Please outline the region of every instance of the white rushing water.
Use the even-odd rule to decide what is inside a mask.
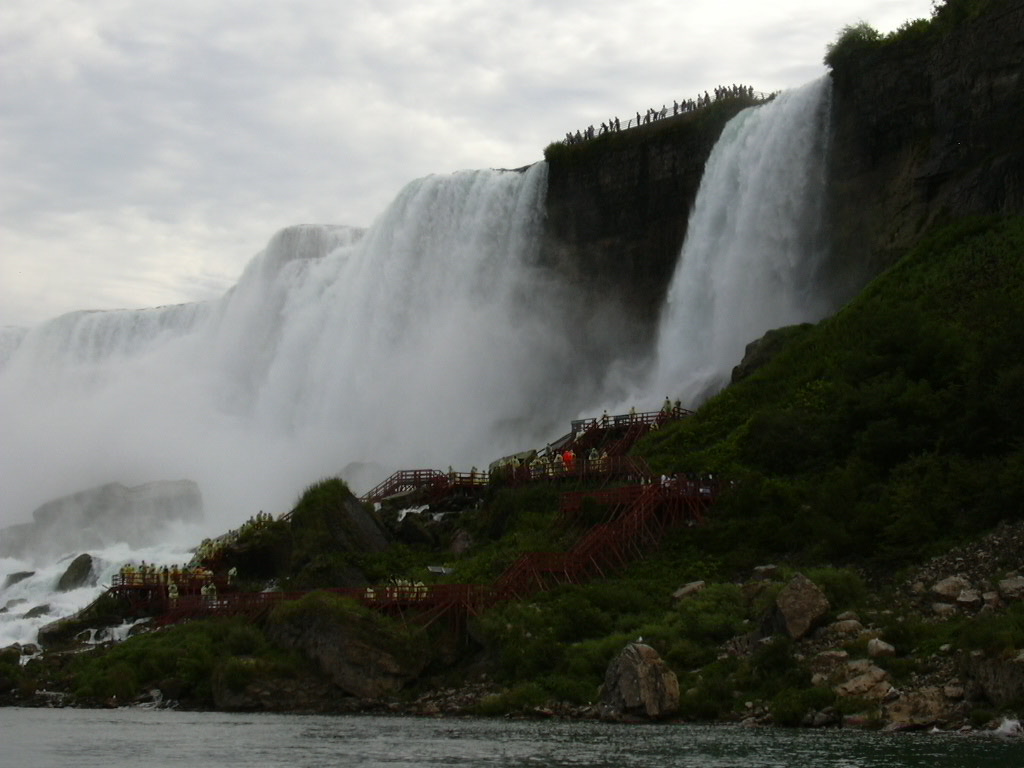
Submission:
[[[594,415],[644,379],[650,384],[628,404],[657,407],[666,394],[691,406],[723,383],[748,342],[778,325],[818,318],[831,308],[815,292],[816,265],[824,252],[820,229],[827,87],[824,80],[782,95],[769,105],[745,111],[728,124],[708,163],[661,325],[655,366],[615,385],[616,334],[594,331],[578,293],[538,260],[548,171],[542,162],[523,172],[476,171],[412,181],[369,230],[322,226],[291,227],[275,236],[226,295],[218,301],[145,310],[73,313],[28,330],[0,329],[0,526],[27,522],[31,511],[50,499],[111,482],[132,486],[159,480],[194,479],[201,489],[207,521],[200,529],[182,529],[162,547],[134,553],[113,541],[93,549],[103,571],[92,589],[55,596],[53,586],[65,566],[48,559],[0,560],[0,575],[34,569],[35,576],[0,591],[0,607],[20,601],[0,617],[0,645],[27,639],[36,625],[85,604],[125,559],[184,563],[186,545],[236,526],[258,511],[287,512],[305,485],[342,472],[358,493],[398,468],[484,466],[505,453],[544,445],[576,414]],[[19,619],[24,610],[49,602],[48,618]]]
[[[570,291],[537,263],[546,187],[546,165],[538,164],[523,172],[478,171],[426,178],[411,183],[367,232],[338,227],[295,227],[278,234],[221,301],[149,310],[73,313],[28,331],[0,366],[0,469],[0,523],[24,522],[33,508],[54,497],[111,481],[133,486],[154,480],[188,478],[199,483],[213,532],[238,523],[258,511],[286,512],[305,485],[345,469],[361,490],[398,467],[485,465],[505,451],[551,438],[579,393],[598,389],[564,333]],[[357,463],[372,463],[360,477]]]
[[[656,364],[648,390],[681,398],[685,404],[696,404],[726,385],[732,368],[742,359],[745,345],[776,327],[820,319],[835,308],[819,283],[819,270],[828,249],[823,228],[830,80],[826,77],[784,93],[768,104],[743,111],[727,125],[708,160],[688,226],[687,235],[662,315]]]

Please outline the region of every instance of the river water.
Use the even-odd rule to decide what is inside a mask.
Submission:
[[[262,714],[185,713],[162,710],[0,709],[0,768],[134,768],[250,766],[269,768],[470,766],[560,768],[673,768],[687,766],[706,768],[931,768],[954,766],[969,768],[1019,768],[1024,765],[1024,739],[1007,740],[990,734],[963,735],[938,733],[887,734],[858,731],[818,731],[690,725],[614,725],[592,722],[526,721],[345,716],[297,716]]]

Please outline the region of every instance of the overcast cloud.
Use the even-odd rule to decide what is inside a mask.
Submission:
[[[305,222],[369,225],[408,180],[465,168],[522,166],[541,159],[544,146],[571,130],[686,98],[721,84],[744,83],[766,92],[800,85],[822,74],[824,49],[843,26],[863,19],[884,32],[930,13],[931,0],[777,0],[773,3],[702,0],[548,0],[297,0],[257,3],[235,0],[5,0],[0,6],[0,325],[30,325],[73,309],[153,306],[212,298],[224,292],[277,229]]]

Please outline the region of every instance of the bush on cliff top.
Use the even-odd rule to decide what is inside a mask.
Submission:
[[[1005,4],[1004,0],[947,0],[934,3],[931,19],[919,19],[906,21],[895,30],[885,35],[863,21],[844,26],[835,41],[827,46],[824,62],[833,72],[841,71],[871,50],[878,50],[914,41],[921,41],[947,34],[963,24],[996,9]]]

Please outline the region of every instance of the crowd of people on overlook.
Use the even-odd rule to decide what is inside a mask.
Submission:
[[[242,526],[214,539],[208,538],[203,539],[190,562],[182,567],[177,564],[160,566],[143,561],[138,564],[131,562],[125,564],[119,569],[118,582],[122,586],[166,589],[167,596],[173,606],[180,595],[198,593],[207,601],[217,601],[217,588],[214,571],[208,565],[216,563],[224,549],[246,535],[269,525],[274,520],[271,514],[260,511],[245,522]],[[230,585],[238,571],[233,567],[220,574],[225,584]]]
[[[670,115],[675,116],[700,109],[709,105],[713,102],[731,98],[754,98],[753,86],[735,85],[715,87],[713,97],[706,91],[695,99],[674,100]],[[568,145],[577,144],[593,139],[606,133],[622,131],[623,127],[618,116],[601,123],[599,129],[591,125],[581,131],[567,132],[563,143]],[[630,118],[625,125],[625,129],[648,124],[655,121],[669,117],[669,108],[664,103],[661,109],[649,108],[642,117],[638,110],[634,119]]]

